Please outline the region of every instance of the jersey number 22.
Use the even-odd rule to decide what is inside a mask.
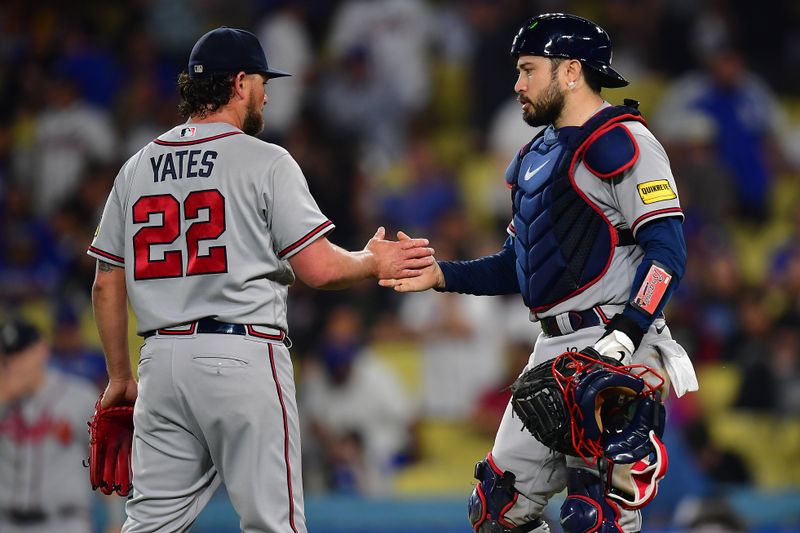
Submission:
[[[138,280],[183,277],[183,252],[179,250],[164,251],[162,259],[151,259],[150,247],[154,245],[164,245],[174,243],[181,235],[180,201],[170,194],[142,196],[133,204],[133,224],[149,223],[151,215],[162,215],[162,224],[140,228],[133,236],[135,266],[134,277]],[[201,210],[208,209],[208,220],[192,222],[188,227],[185,236],[187,256],[186,276],[227,272],[227,254],[224,246],[209,246],[207,255],[199,255],[199,241],[212,240],[221,236],[225,230],[225,199],[217,189],[190,192],[183,203],[184,218],[188,221],[197,219]]]

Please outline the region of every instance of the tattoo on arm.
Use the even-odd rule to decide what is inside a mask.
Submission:
[[[98,260],[97,263],[97,269],[102,272],[111,272],[115,269],[121,268],[117,266],[100,260]]]

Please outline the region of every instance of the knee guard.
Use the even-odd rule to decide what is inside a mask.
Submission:
[[[617,505],[606,497],[604,483],[596,474],[580,469],[569,468],[568,473],[568,495],[561,509],[561,525],[566,533],[587,533],[591,532],[606,533],[624,533],[619,524],[620,511]]]
[[[501,472],[494,462],[490,453],[486,458],[476,464],[474,476],[479,482],[470,496],[468,502],[468,509],[469,519],[476,533],[524,533],[528,532],[543,533],[549,533],[549,527],[540,517],[518,526],[506,517],[507,512],[514,506],[520,494],[514,487],[515,475],[509,471]]]

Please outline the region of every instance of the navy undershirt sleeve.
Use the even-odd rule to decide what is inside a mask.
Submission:
[[[502,250],[493,255],[466,261],[439,261],[438,263],[444,275],[445,281],[445,288],[440,290],[446,292],[456,292],[475,295],[492,295],[515,294],[520,292],[516,272],[516,255],[514,251],[512,238],[510,236],[506,241]]]
[[[637,243],[644,249],[644,257],[636,272],[630,294],[629,302],[633,301],[643,283],[651,265],[655,262],[666,267],[673,276],[661,300],[652,316],[628,303],[622,313],[633,320],[645,332],[660,314],[677,286],[685,271],[687,256],[687,251],[680,218],[676,217],[666,217],[649,222],[642,226],[636,234]]]

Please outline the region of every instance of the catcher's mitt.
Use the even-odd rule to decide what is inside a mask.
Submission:
[[[90,452],[88,465],[90,472],[90,482],[94,490],[100,489],[102,493],[109,495],[115,492],[121,496],[127,496],[132,489],[131,476],[131,450],[133,435],[133,406],[121,406],[102,408],[100,404],[102,394],[96,404],[94,414],[88,422],[90,439],[89,444]]]
[[[611,450],[605,450],[606,439],[616,445],[615,455],[631,452],[628,441],[637,439],[625,439],[635,429],[630,423],[639,401],[655,397],[657,388],[647,383],[642,377],[648,373],[653,374],[657,380],[661,378],[645,365],[622,366],[615,360],[602,357],[595,349],[587,348],[580,352],[568,351],[523,373],[511,386],[513,410],[536,439],[552,449],[568,455],[579,456],[590,465]]]

